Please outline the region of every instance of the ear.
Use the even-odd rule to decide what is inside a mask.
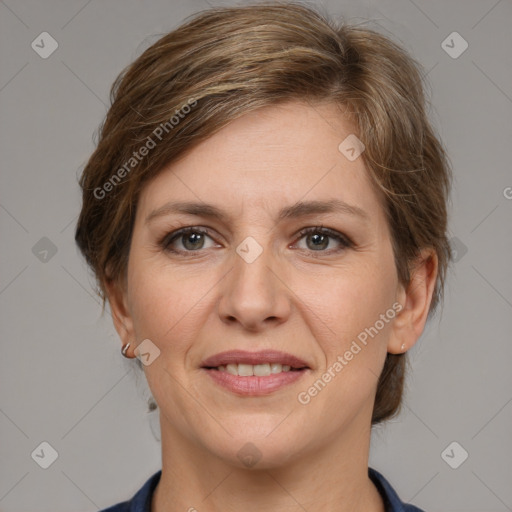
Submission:
[[[112,279],[108,279],[105,283],[111,314],[115,328],[124,346],[127,342],[131,344],[125,355],[129,355],[135,348],[134,344],[135,336],[132,317],[129,310],[127,298],[126,287],[123,283],[117,282]]]
[[[432,249],[423,249],[415,261],[411,273],[410,283],[405,287],[400,286],[397,298],[402,307],[394,320],[387,350],[389,353],[398,354],[412,348],[424,330],[435,286],[438,270],[438,258],[436,252]]]

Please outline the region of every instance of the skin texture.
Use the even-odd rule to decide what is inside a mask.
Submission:
[[[309,105],[295,101],[245,114],[168,167],[144,188],[139,200],[130,253],[126,286],[108,283],[109,299],[115,325],[123,344],[130,342],[129,356],[143,339],[149,339],[161,350],[158,358],[144,369],[151,391],[159,406],[162,440],[162,476],[152,503],[152,512],[187,510],[194,506],[198,511],[265,510],[351,511],[384,512],[383,502],[367,474],[372,412],[377,383],[387,352],[400,353],[402,344],[410,350],[424,329],[438,265],[435,254],[424,250],[408,287],[398,283],[389,230],[382,206],[369,180],[362,158],[350,162],[337,148],[353,130],[335,104]],[[200,367],[203,360],[219,352],[234,349],[257,351],[270,348],[290,353],[305,360],[310,368],[299,381],[266,396],[255,397],[239,396],[218,386]],[[350,348],[352,342],[397,302],[403,307],[306,406],[298,402],[297,395],[306,390]],[[340,199],[365,211],[366,219],[345,213],[325,213],[277,221],[277,210],[300,201]],[[169,214],[145,223],[148,214],[170,201],[208,202],[222,208],[229,217],[226,222],[185,214]],[[166,235],[185,226],[208,228],[209,234],[193,244],[189,235],[177,237],[170,246],[184,254],[167,253],[157,242]],[[355,246],[346,248],[333,237],[315,242],[313,234],[300,236],[302,228],[323,226],[349,237]],[[249,264],[235,250],[250,235],[260,244],[263,253]],[[236,454],[248,442],[257,448],[260,458],[255,466],[247,468]]]

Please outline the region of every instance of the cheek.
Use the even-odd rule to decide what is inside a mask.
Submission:
[[[138,262],[134,259],[131,277],[130,303],[135,332],[137,340],[149,338],[162,350],[166,340],[173,338],[179,341],[179,336],[174,335],[182,328],[182,324],[186,323],[187,313],[200,298],[200,293],[193,281],[150,264],[144,266],[144,262]],[[180,347],[173,343],[172,346],[177,349]]]
[[[183,390],[177,383],[185,379],[187,356],[198,335],[198,330],[201,323],[197,316],[201,306],[201,298],[205,299],[205,289],[199,286],[200,280],[176,274],[161,268],[147,268],[134,276],[131,303],[135,334],[138,342],[148,338],[161,350],[157,361],[143,369],[152,393],[162,410],[180,410],[187,405],[188,394],[183,395]],[[206,279],[202,279],[203,285]]]
[[[302,298],[310,317],[309,326],[317,342],[325,354],[327,364],[331,362],[351,348],[353,341],[358,341],[361,351],[355,345],[352,350],[358,354],[352,360],[358,360],[360,364],[378,365],[386,350],[386,341],[393,316],[386,313],[395,301],[396,273],[392,263],[382,260],[356,268],[344,269],[336,274],[330,274],[326,280],[318,279],[306,279],[297,284],[297,295]],[[381,315],[385,316],[383,321]]]
[[[175,269],[142,260],[138,261],[134,259],[133,266],[131,296],[131,308],[135,334],[138,341],[148,338],[160,348],[161,361],[168,369],[181,374],[187,369],[189,351],[193,350],[209,317],[215,309],[210,299],[215,295],[215,288],[219,283],[219,275],[195,267]]]
[[[315,297],[311,292],[312,283],[305,282],[302,289],[303,294],[309,293],[307,304],[309,310],[308,323],[317,345],[318,353],[323,356],[322,367],[303,384],[298,400],[301,404],[308,403],[303,413],[310,418],[329,418],[329,425],[323,425],[323,432],[326,437],[337,435],[342,425],[359,413],[370,415],[380,372],[387,352],[387,342],[394,313],[392,306],[394,302],[394,274],[385,266],[375,265],[340,273],[329,281],[327,291]],[[388,312],[387,322],[380,317]]]

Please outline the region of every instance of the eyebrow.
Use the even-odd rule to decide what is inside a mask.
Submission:
[[[341,213],[361,218],[363,220],[369,220],[369,216],[365,211],[358,207],[337,199],[333,199],[328,201],[311,201],[299,202],[281,209],[278,214],[277,221],[282,221],[286,219],[299,218],[314,214],[335,213]],[[214,205],[201,202],[168,202],[161,207],[151,212],[146,218],[145,222],[146,224],[157,218],[175,213],[179,213],[214,219],[224,222],[229,221],[229,215]]]

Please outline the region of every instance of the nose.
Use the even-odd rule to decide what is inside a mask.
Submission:
[[[218,312],[222,321],[229,324],[239,323],[243,328],[249,331],[260,331],[272,326],[276,326],[286,321],[290,314],[292,293],[286,282],[286,278],[283,274],[282,267],[276,263],[276,259],[269,248],[264,248],[262,253],[253,261],[246,260],[237,253],[234,254],[234,266],[222,281],[221,296],[218,306]]]

